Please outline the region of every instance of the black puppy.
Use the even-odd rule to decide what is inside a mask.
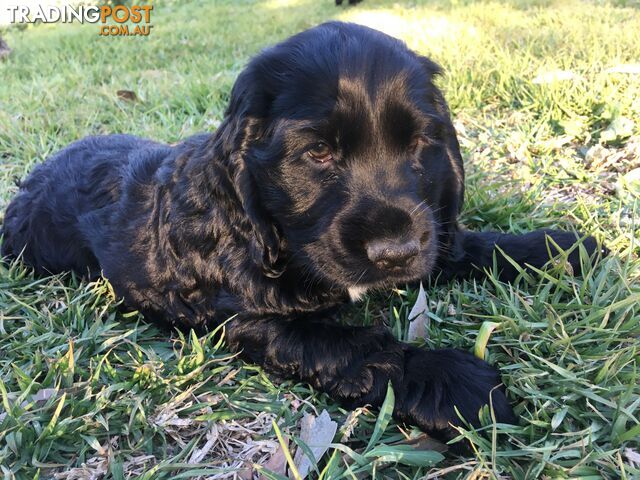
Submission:
[[[141,311],[148,319],[191,327],[210,327],[236,315],[225,327],[230,346],[274,374],[308,382],[349,407],[381,403],[390,380],[396,392],[395,417],[448,439],[460,423],[454,407],[471,423],[478,424],[478,409],[491,402],[499,422],[515,421],[495,368],[463,351],[453,349],[428,351],[397,341],[386,328],[338,325],[326,310],[369,291],[438,274],[447,278],[475,273],[493,265],[494,250],[504,279],[513,279],[517,270],[496,250],[496,245],[519,264],[541,267],[550,259],[546,234],[564,249],[576,242],[574,234],[551,231],[518,236],[461,231],[456,220],[463,198],[463,163],[446,103],[432,81],[439,67],[385,34],[354,24],[327,23],[299,34],[255,57],[241,74],[234,86],[224,120],[217,133],[197,135],[174,147],[130,136],[116,135],[86,138],[66,148],[33,170],[6,211],[2,252],[9,257],[20,256],[39,273],[74,271],[93,278],[103,272],[127,305]],[[580,269],[578,254],[569,256],[574,269]],[[590,253],[596,250],[594,239],[583,242]]]

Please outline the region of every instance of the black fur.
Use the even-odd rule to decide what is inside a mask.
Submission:
[[[463,165],[456,136],[445,101],[432,81],[439,68],[431,61],[408,50],[402,42],[366,27],[330,22],[299,34],[255,57],[237,79],[222,126],[213,134],[201,134],[173,147],[126,135],[91,137],[76,142],[35,168],[5,212],[3,255],[21,258],[39,273],[74,271],[93,278],[103,272],[128,306],[138,309],[149,319],[187,327],[209,328],[237,314],[225,327],[230,346],[275,375],[306,381],[347,405],[381,404],[389,380],[396,391],[395,417],[446,438],[454,433],[449,424],[460,425],[454,405],[468,421],[478,424],[478,409],[491,400],[499,422],[515,421],[496,369],[460,350],[426,351],[398,341],[384,328],[342,326],[326,311],[368,290],[436,275],[446,278],[478,274],[493,265],[496,244],[521,265],[541,267],[549,260],[547,235],[565,249],[576,243],[575,234],[551,231],[519,236],[461,231],[456,221],[463,199]],[[513,279],[518,271],[498,251],[497,262],[505,280]],[[583,242],[588,252],[595,252],[596,242],[590,237]],[[580,262],[576,250],[569,261],[577,272]]]

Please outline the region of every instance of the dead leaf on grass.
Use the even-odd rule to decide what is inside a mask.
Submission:
[[[625,448],[623,452],[629,463],[632,467],[636,468],[640,467],[640,453],[639,453],[635,450],[631,448]]]
[[[280,444],[277,449],[271,456],[266,463],[262,465],[263,468],[268,470],[271,472],[284,476],[286,476],[287,465],[287,461],[284,449]],[[288,449],[289,445],[288,439],[284,438],[285,446]],[[262,480],[267,480],[266,476],[261,474],[259,478]]]
[[[313,455],[313,460],[309,459],[303,450],[299,447],[295,453],[294,462],[302,479],[305,478],[311,470],[313,464],[317,464],[321,458],[326,452],[336,433],[337,429],[337,423],[333,421],[327,411],[324,409],[318,417],[311,414],[305,414],[301,422],[301,426],[300,439],[306,444]]]
[[[47,402],[51,398],[56,396],[60,390],[56,388],[46,388],[40,390],[31,396],[31,401],[33,402],[38,406],[37,404],[41,404]],[[25,408],[29,405],[30,401],[25,401],[21,403],[21,408]],[[5,413],[0,414],[0,422],[2,422],[7,415],[6,411]]]
[[[135,92],[130,90],[119,90],[115,93],[117,93],[117,97],[121,100],[129,101],[133,102],[138,101],[138,98]]]
[[[408,316],[409,324],[407,335],[407,341],[413,341],[419,338],[428,339],[428,328],[430,323],[430,319],[426,314],[429,308],[425,292],[422,283],[421,283],[416,301],[411,310]]]

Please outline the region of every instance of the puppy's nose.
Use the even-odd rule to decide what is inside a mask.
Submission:
[[[419,243],[415,240],[406,241],[377,239],[366,243],[366,250],[369,260],[381,269],[396,269],[406,267],[409,263],[419,252]]]

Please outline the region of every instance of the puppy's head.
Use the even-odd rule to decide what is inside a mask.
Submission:
[[[353,24],[327,23],[298,34],[255,57],[236,82],[227,114],[227,149],[239,164],[240,194],[265,248],[264,262],[277,262],[279,238],[286,240],[286,268],[300,268],[329,283],[354,291],[419,278],[429,273],[435,261],[439,244],[455,221],[462,192],[462,168],[456,138],[444,100],[432,81],[438,66],[409,50],[403,43],[377,31]]]

